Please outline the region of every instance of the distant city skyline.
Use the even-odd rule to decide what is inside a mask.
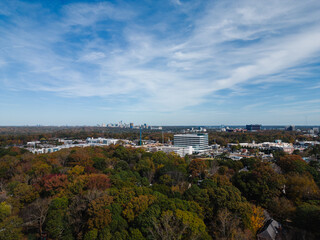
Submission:
[[[179,0],[151,1],[44,1],[36,0],[30,1],[2,0],[0,7],[0,126],[27,125],[93,125],[120,121],[159,126],[178,125],[242,125],[258,123],[264,125],[320,125],[320,0],[279,0],[263,1],[250,0],[202,1]]]

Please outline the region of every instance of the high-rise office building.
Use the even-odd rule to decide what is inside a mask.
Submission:
[[[208,134],[202,133],[198,133],[200,134],[180,134],[174,135],[174,146],[181,147],[185,147],[192,146],[194,150],[194,152],[203,152],[207,150],[208,150]]]
[[[246,125],[246,129],[249,131],[260,131],[261,129],[261,125],[259,124],[249,124],[251,125]]]
[[[291,125],[285,128],[287,129],[285,130],[290,131],[295,131],[295,126]]]

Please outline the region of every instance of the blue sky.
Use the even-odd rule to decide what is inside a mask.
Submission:
[[[303,125],[320,125],[320,0],[276,0],[265,1],[253,0],[193,1],[189,0],[137,1],[29,1],[0,0],[0,125],[92,125],[119,121],[160,125],[207,125],[259,123],[266,125],[288,124]]]

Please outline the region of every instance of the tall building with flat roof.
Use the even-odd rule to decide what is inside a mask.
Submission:
[[[246,129],[249,131],[260,131],[261,129],[261,125],[259,124],[249,124],[251,125],[246,125]]]
[[[194,150],[194,152],[203,152],[207,150],[208,150],[208,134],[202,133],[198,133],[200,134],[178,134],[174,135],[174,146],[177,147],[185,147],[192,146],[192,147]]]
[[[293,125],[291,125],[285,128],[287,129],[285,130],[290,131],[295,131],[295,126]]]

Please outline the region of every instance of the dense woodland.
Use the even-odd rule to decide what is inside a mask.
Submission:
[[[96,147],[65,149],[51,154],[34,155],[22,149],[14,147],[0,149],[0,239],[37,239],[41,236],[47,236],[47,239],[83,239],[87,240],[126,239],[255,239],[256,233],[263,225],[265,218],[264,209],[284,226],[283,231],[284,239],[320,239],[320,184],[319,161],[312,161],[308,164],[298,155],[277,154],[274,162],[263,162],[257,158],[244,159],[240,161],[232,161],[226,157],[213,160],[182,158],[174,154],[166,154],[162,152],[150,153],[140,149],[126,148],[119,145],[106,147]],[[305,154],[318,158],[320,147],[308,150]],[[247,166],[248,171],[238,171]]]

